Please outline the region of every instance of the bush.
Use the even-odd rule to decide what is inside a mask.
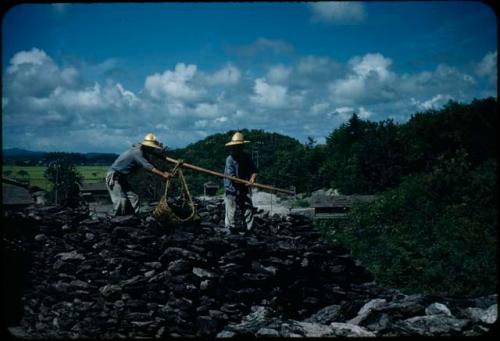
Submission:
[[[496,160],[490,159],[475,169],[466,161],[467,156],[465,152],[459,150],[452,158],[440,160],[431,173],[417,175],[406,178],[399,187],[385,192],[376,202],[354,206],[344,224],[333,229],[321,226],[330,240],[346,245],[375,275],[379,283],[400,288],[408,292],[425,292],[433,294],[466,295],[479,295],[488,294],[496,290]]]
[[[77,207],[81,201],[79,184],[80,186],[82,182],[82,177],[77,170],[75,166],[69,158],[63,158],[49,164],[46,169],[44,175],[47,180],[52,183],[52,190],[49,194],[49,200],[62,206],[73,207]]]

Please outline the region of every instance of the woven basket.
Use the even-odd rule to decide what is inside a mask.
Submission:
[[[181,188],[181,192],[182,200],[188,203],[188,205],[191,211],[190,215],[184,218],[179,217],[172,209],[168,204],[168,191],[172,183],[171,179],[168,179],[166,182],[165,192],[157,206],[153,211],[153,215],[156,220],[164,224],[173,225],[177,225],[185,223],[189,221],[196,220],[198,217],[196,210],[185,179],[181,169],[178,164],[173,170],[173,174],[178,174]]]

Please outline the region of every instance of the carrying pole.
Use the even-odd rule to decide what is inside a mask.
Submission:
[[[225,178],[239,183],[247,184],[251,186],[266,190],[284,193],[291,195],[295,194],[291,191],[274,187],[267,185],[256,183],[251,183],[250,181],[227,175],[207,169],[186,163],[182,162],[181,166],[192,170],[205,173],[219,177]],[[178,164],[181,161],[168,157],[164,158],[169,162]]]

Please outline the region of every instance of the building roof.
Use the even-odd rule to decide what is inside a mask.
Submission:
[[[352,207],[353,204],[359,202],[372,202],[378,197],[374,195],[338,195],[328,196],[316,196],[311,199],[311,207]]]
[[[99,192],[103,191],[107,192],[107,188],[104,182],[98,182],[94,183],[83,183],[80,187],[80,191],[83,192]]]
[[[23,205],[28,206],[34,204],[34,200],[28,189],[21,187],[5,183],[2,183],[2,205]]]
[[[217,187],[218,189],[219,185],[216,183],[211,181],[207,181],[209,182],[205,182],[204,185],[206,187]]]

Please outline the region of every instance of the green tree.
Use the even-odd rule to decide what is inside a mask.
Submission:
[[[22,169],[20,169],[17,173],[17,174],[20,178],[19,180],[24,183],[29,183],[30,179],[29,178],[29,174],[26,170]]]
[[[44,173],[45,178],[52,184],[52,190],[49,194],[49,200],[59,205],[67,207],[77,207],[81,201],[80,198],[80,186],[82,182],[82,177],[72,162],[72,158],[63,158],[49,163]]]
[[[496,159],[490,159],[477,167],[472,167],[465,150],[459,150],[453,155],[440,159],[431,172],[408,177],[396,188],[387,191],[374,203],[356,205],[349,214],[346,226],[341,229],[337,229],[334,235],[335,240],[351,248],[355,256],[363,261],[372,271],[381,284],[397,287],[409,292],[426,292],[436,294],[465,295],[482,295],[492,293],[496,288],[496,236],[497,230],[496,185]]]

